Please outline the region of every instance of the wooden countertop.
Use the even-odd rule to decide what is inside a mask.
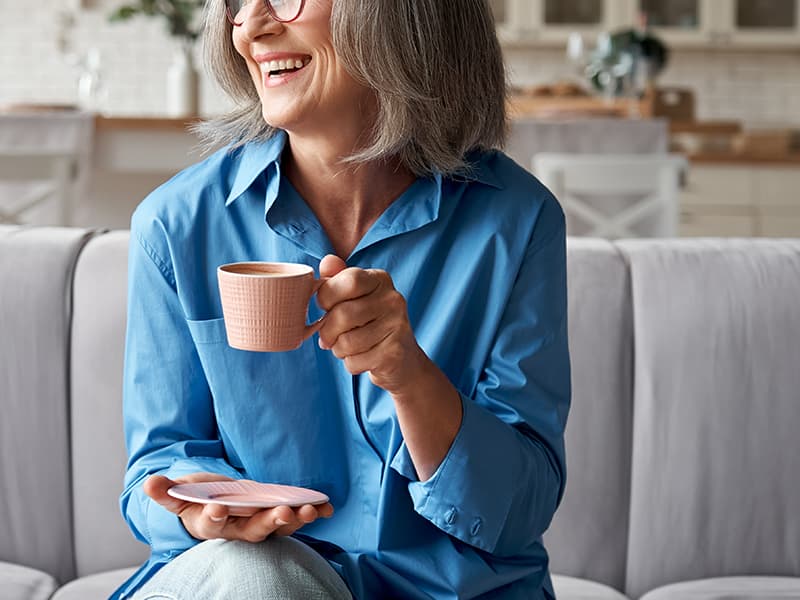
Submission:
[[[745,153],[721,152],[704,152],[700,153],[686,154],[687,159],[693,164],[716,165],[724,166],[727,165],[752,165],[800,168],[800,152],[771,155],[767,154]]]
[[[166,131],[185,131],[192,125],[201,121],[200,117],[188,118],[144,117],[110,117],[97,115],[95,118],[95,126],[98,131],[102,131],[130,129],[151,129]]]
[[[508,100],[508,110],[510,118],[561,118],[584,117],[626,117],[635,115],[648,116],[648,108],[642,101],[625,98],[614,98],[607,100],[593,96],[558,97],[554,96],[547,96],[535,97],[520,95],[511,95]]]
[[[747,153],[719,152],[700,152],[685,155],[692,164],[742,165],[749,164],[800,167],[800,152],[774,155]],[[115,117],[97,116],[94,121],[98,131],[140,130],[174,131],[187,131],[190,126],[201,121],[200,117],[183,119],[177,118],[143,117]],[[671,122],[670,129],[673,133],[695,132],[712,133],[730,133],[740,130],[740,126],[734,122]],[[621,116],[622,112],[630,109],[629,103],[618,103],[610,113],[596,112],[593,116],[610,116],[616,110],[615,116]],[[573,106],[577,109],[587,107],[576,101]],[[511,117],[521,116],[518,112]]]

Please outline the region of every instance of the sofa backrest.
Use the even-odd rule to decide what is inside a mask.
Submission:
[[[731,575],[800,575],[800,353],[800,240],[674,240],[625,242],[618,245],[630,262],[635,336],[634,411],[631,508],[626,593],[633,598],[654,587],[676,581]]]
[[[614,245],[608,241],[583,238],[569,238],[568,245],[569,337],[572,372],[572,403],[566,431],[567,465],[567,483],[564,497],[545,539],[553,572],[598,581],[621,590],[624,585],[627,548],[632,407],[632,317],[627,265]]]
[[[68,447],[68,421],[67,373],[73,267],[88,234],[83,229],[0,227],[0,427],[0,560],[41,569],[64,583],[74,576]]]
[[[567,431],[568,484],[564,501],[546,537],[554,569],[560,573],[594,579],[622,589],[626,560],[631,408],[631,344],[632,326],[627,268],[619,252],[608,241],[573,239],[569,243],[570,335],[573,369],[573,406]],[[93,238],[85,247],[76,271],[72,345],[72,447],[74,487],[76,561],[79,575],[136,564],[146,557],[146,547],[134,541],[119,514],[118,501],[125,459],[121,427],[121,387],[125,317],[128,232],[113,232]]]
[[[635,597],[659,585],[692,578],[744,574],[800,575],[800,435],[800,240],[635,241],[615,242],[570,238],[568,245],[569,308],[573,398],[567,433],[568,482],[562,505],[545,537],[554,572],[602,581]],[[88,236],[86,230],[0,228],[0,333],[0,515],[0,559],[40,568],[65,581],[74,576],[140,564],[148,549],[133,539],[118,511],[125,461],[121,419],[121,386],[126,307],[127,231]]]
[[[128,231],[117,231],[93,237],[83,250],[75,272],[72,334],[71,375],[71,452],[72,460],[75,554],[77,574],[82,576],[110,569],[133,566],[144,561],[148,554],[148,548],[134,539],[121,515],[118,502],[126,463],[126,455],[122,430],[122,376],[126,320]]]

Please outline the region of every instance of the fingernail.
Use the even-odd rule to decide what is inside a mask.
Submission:
[[[289,524],[290,523],[281,519],[276,519],[275,524],[278,526],[284,526]]]
[[[209,516],[210,520],[214,522],[220,522],[224,521],[226,517],[219,517]]]

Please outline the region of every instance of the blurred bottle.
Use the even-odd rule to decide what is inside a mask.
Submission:
[[[99,49],[93,47],[88,50],[82,62],[82,71],[79,77],[78,84],[78,105],[83,110],[98,113],[104,111],[105,97],[106,91],[103,79],[102,70],[102,58]]]
[[[193,46],[189,43],[183,43],[177,48],[167,74],[167,115],[174,118],[182,118],[193,117],[198,114],[199,86],[199,76],[193,60]]]

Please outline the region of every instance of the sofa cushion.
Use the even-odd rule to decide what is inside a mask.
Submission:
[[[661,587],[644,595],[640,600],[783,600],[800,598],[800,578],[768,577],[725,577],[677,583]]]
[[[800,575],[800,413],[800,240],[728,240],[629,241],[618,244],[630,261],[635,335],[635,401],[632,466],[631,514],[626,593],[633,598],[665,584],[711,577],[742,575]]]
[[[109,598],[113,592],[135,572],[136,568],[127,568],[103,572],[79,578],[60,588],[51,599],[53,600],[101,600]]]
[[[119,231],[97,236],[86,245],[75,272],[71,370],[72,408],[71,433],[75,535],[75,552],[77,575],[81,576],[142,563],[148,555],[148,548],[135,540],[122,518],[119,507],[119,495],[122,490],[126,459],[122,428],[122,375],[126,314],[128,231]]]
[[[609,241],[570,237],[568,244],[569,339],[572,368],[572,402],[566,432],[567,479],[565,495],[545,539],[553,571],[563,574],[598,581],[619,589],[624,585],[630,467],[630,432],[632,416],[632,323],[627,266],[621,255]]]
[[[628,600],[627,597],[618,591],[608,586],[587,580],[560,575],[552,575],[552,581],[555,593],[558,600]]]
[[[0,562],[0,597],[4,600],[48,600],[57,586],[55,579],[51,576],[41,571],[27,567],[5,562]]]
[[[4,227],[0,231],[0,340],[0,513],[0,560],[41,569],[63,582],[74,577],[72,541],[68,435],[67,354],[70,327],[69,311],[74,263],[88,235],[83,229]]]

